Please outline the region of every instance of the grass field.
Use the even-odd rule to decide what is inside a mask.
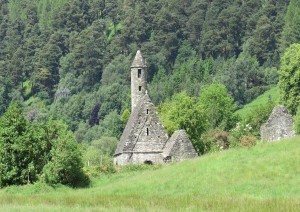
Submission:
[[[21,187],[14,186],[0,190],[0,208],[4,211],[97,211],[105,210],[110,211],[230,211],[299,211],[300,205],[300,136],[293,139],[274,143],[260,143],[255,147],[243,149],[234,149],[218,153],[209,154],[199,158],[181,163],[164,166],[154,170],[134,171],[102,176],[93,180],[90,188],[80,189],[73,189],[63,186],[59,186],[54,188],[40,183]]]
[[[253,110],[254,110],[262,105],[266,105],[269,100],[271,100],[275,102],[277,105],[279,102],[279,90],[278,86],[276,86],[267,91],[263,94],[259,96],[251,102],[243,107],[242,109],[236,111],[235,113],[240,115],[243,118],[247,117],[248,114]]]

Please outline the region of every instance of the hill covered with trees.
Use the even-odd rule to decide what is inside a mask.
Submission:
[[[203,138],[221,137],[223,149],[228,147],[228,132],[235,127],[240,118],[232,113],[277,84],[281,57],[290,44],[300,42],[300,6],[298,0],[230,0],[226,1],[218,0],[89,0],[85,1],[75,0],[1,0],[0,8],[0,115],[4,114],[11,102],[17,102],[23,105],[25,115],[30,122],[47,122],[49,118],[63,121],[75,135],[77,142],[82,143],[86,153],[86,161],[97,161],[99,150],[103,156],[101,160],[111,155],[130,113],[130,65],[136,50],[141,49],[147,61],[148,71],[149,94],[153,101],[159,108],[163,121],[169,132],[179,127],[186,128],[200,155],[213,148],[210,143],[217,143],[214,139],[204,143]],[[251,135],[258,136],[259,125],[267,116],[274,104],[270,95],[270,104],[260,109],[263,116],[250,114],[253,127]],[[183,119],[177,119],[172,112],[181,107],[185,109],[182,115]],[[233,140],[241,140],[241,135],[232,135]],[[191,118],[196,114],[201,121]],[[215,98],[219,102],[208,101]],[[232,142],[232,146],[239,144]]]

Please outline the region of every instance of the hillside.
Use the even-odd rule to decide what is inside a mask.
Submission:
[[[118,139],[123,129],[120,119],[124,112],[130,110],[130,65],[137,50],[141,50],[147,60],[148,70],[149,95],[156,106],[166,101],[176,94],[184,91],[190,96],[198,98],[203,88],[213,83],[224,84],[236,103],[243,106],[268,89],[270,84],[276,84],[278,80],[277,74],[281,56],[298,27],[288,25],[290,20],[286,15],[292,16],[298,8],[294,1],[281,0],[275,1],[263,1],[251,0],[247,1],[233,0],[228,1],[212,0],[178,1],[172,0],[147,0],[143,1],[103,0],[33,0],[8,0],[0,2],[0,117],[5,112],[11,102],[19,102],[23,104],[27,115],[32,120],[44,120],[50,117],[61,120],[66,123],[75,134],[78,142],[90,143],[105,136],[114,137]],[[284,29],[290,30],[283,34]]]
[[[252,111],[258,108],[263,105],[266,105],[270,100],[277,104],[279,103],[279,90],[278,86],[274,86],[276,87],[273,87],[269,90],[265,92],[261,95],[256,98],[252,101],[244,106],[243,108],[236,111],[235,113],[239,115],[243,118],[247,117]]]
[[[110,175],[106,175],[93,180],[92,187],[85,189],[75,189],[59,186],[55,188],[40,184],[18,187],[8,187],[0,191],[0,203],[2,209],[7,210],[37,211],[42,209],[44,211],[65,211],[98,210],[121,211],[141,210],[152,211],[171,210],[169,211],[189,210],[193,211],[206,210],[225,211],[223,210],[238,211],[295,211],[299,208],[300,200],[300,180],[299,176],[300,170],[299,164],[300,160],[300,136],[293,139],[272,143],[260,143],[253,148],[235,149],[207,155],[196,159],[166,166],[153,170],[124,172]]]

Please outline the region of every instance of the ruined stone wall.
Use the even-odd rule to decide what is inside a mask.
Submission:
[[[122,154],[115,156],[114,157],[114,164],[117,165],[121,166],[126,165],[130,164],[129,163],[129,156],[131,155],[123,153]]]
[[[130,164],[146,164],[144,163],[153,164],[162,164],[163,162],[163,158],[161,154],[161,152],[150,152],[148,153],[142,152],[138,153],[134,153],[131,158],[130,160]]]
[[[295,136],[295,133],[293,129],[293,120],[292,116],[288,113],[288,111],[284,106],[280,105],[276,107],[275,107],[272,112],[268,120],[261,128],[261,140],[268,141],[275,141],[279,140],[283,138],[287,138]]]
[[[115,157],[114,160],[114,164],[121,166],[133,164],[162,164],[163,162],[163,157],[161,153],[162,152],[131,152],[129,153],[122,153],[122,154]]]

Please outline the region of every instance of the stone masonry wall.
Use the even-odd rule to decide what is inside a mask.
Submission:
[[[288,111],[284,106],[280,105],[273,109],[272,113],[269,118],[267,122],[261,127],[261,140],[268,141],[274,141],[279,140],[283,138],[287,138],[292,137],[296,134],[295,133],[293,129],[293,120],[292,116],[288,113]]]

